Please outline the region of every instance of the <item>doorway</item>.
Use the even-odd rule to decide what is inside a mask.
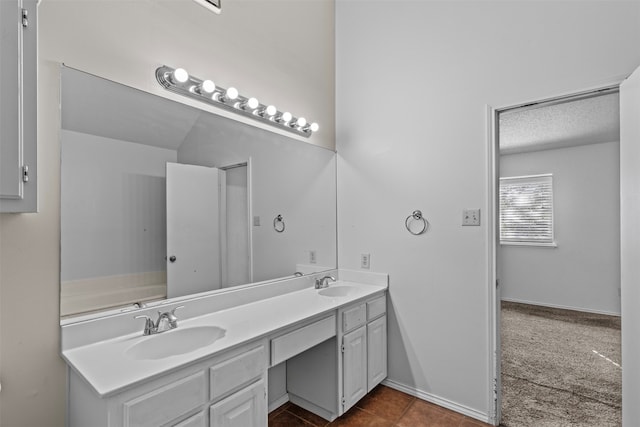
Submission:
[[[618,346],[614,356],[600,344],[581,352],[588,362],[575,362],[579,367],[587,363],[602,363],[617,376],[618,397],[621,393],[619,324],[620,306],[619,111],[609,111],[618,106],[617,85],[579,94],[490,111],[493,169],[490,177],[495,218],[490,233],[495,270],[496,291],[492,295],[495,358],[494,420],[535,424],[542,420],[517,421],[501,410],[513,407],[514,399],[504,402],[503,387],[528,386],[539,389],[538,397],[529,395],[528,400],[544,404],[545,398],[557,392],[570,396],[584,397],[593,403],[603,396],[590,396],[587,389],[576,390],[580,385],[558,382],[558,374],[551,374],[549,360],[558,355],[560,373],[571,364],[561,354],[569,349],[552,342],[548,329],[538,330],[535,321],[553,329],[561,325],[576,325],[582,323],[617,322]],[[530,364],[534,372],[530,376],[513,373],[512,352],[507,357],[501,352],[503,333],[510,328],[500,327],[502,310],[507,314],[503,320],[533,321],[519,325],[515,335],[509,335],[504,344],[519,345],[524,355],[549,356],[536,361],[523,358],[516,363],[519,367]],[[534,342],[534,347],[527,351],[523,343]],[[547,409],[534,407],[537,417]],[[619,399],[614,404],[620,417]],[[517,408],[521,416],[527,409]],[[502,372],[503,366],[512,372]],[[548,416],[555,417],[551,408]],[[548,323],[564,320],[556,325]]]

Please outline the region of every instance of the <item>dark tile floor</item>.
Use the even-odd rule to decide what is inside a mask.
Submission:
[[[436,405],[429,403],[388,387],[380,385],[360,401],[356,405],[341,417],[330,423],[323,419],[291,403],[287,403],[269,414],[269,427],[323,427],[327,426],[360,427],[489,427],[489,425]]]

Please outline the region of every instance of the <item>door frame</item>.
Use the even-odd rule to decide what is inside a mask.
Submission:
[[[248,263],[249,265],[248,272],[250,283],[253,283],[254,279],[253,250],[253,207],[252,202],[253,198],[252,193],[252,158],[250,155],[246,161],[231,164],[220,167],[219,169],[226,172],[227,170],[239,167],[246,167],[247,191],[247,221],[248,237],[247,241],[248,249]],[[224,256],[225,269],[226,267],[226,253]],[[225,231],[225,241],[226,239],[226,229]]]
[[[489,377],[487,383],[489,387],[488,393],[489,423],[498,426],[501,418],[502,395],[501,388],[500,306],[500,293],[498,280],[499,210],[498,204],[499,178],[499,160],[498,119],[500,113],[509,110],[522,108],[539,104],[552,103],[613,89],[619,90],[620,86],[627,76],[616,76],[601,83],[578,90],[563,92],[552,96],[542,97],[534,101],[530,100],[501,106],[485,104],[486,124],[486,187],[487,195],[485,207],[486,215],[487,266],[488,306],[488,336],[489,364],[488,369]]]

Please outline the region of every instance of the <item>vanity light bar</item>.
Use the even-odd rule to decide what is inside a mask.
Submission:
[[[156,79],[165,89],[196,100],[232,111],[236,113],[296,134],[308,137],[314,132],[318,131],[319,127],[317,123],[308,123],[304,117],[294,117],[290,112],[280,112],[272,105],[261,104],[256,98],[241,96],[235,87],[224,88],[217,86],[212,80],[201,80],[190,75],[182,68],[175,69],[167,66],[161,66],[156,71]]]

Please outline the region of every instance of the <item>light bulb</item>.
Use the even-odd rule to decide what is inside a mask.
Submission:
[[[270,105],[266,107],[265,111],[267,116],[273,116],[277,113],[277,109],[275,106],[271,105]]]
[[[200,92],[204,92],[210,94],[214,92],[216,87],[213,81],[211,80],[204,80],[200,85]]]
[[[246,101],[246,105],[252,110],[254,110],[259,106],[259,102],[256,98],[252,97]]]
[[[315,122],[314,122],[310,124],[309,129],[313,132],[317,132],[319,129],[319,125]]]
[[[225,97],[230,100],[235,100],[238,96],[239,94],[237,89],[233,87],[231,87],[227,89],[225,93]]]
[[[283,122],[287,122],[291,121],[292,117],[291,113],[288,112],[284,112],[281,116],[281,118]]]
[[[303,117],[301,117],[297,119],[296,124],[299,127],[303,127],[307,124],[307,120]]]
[[[176,81],[180,83],[184,83],[189,80],[189,75],[185,69],[181,68],[178,68],[174,70],[172,74],[172,78]]]

